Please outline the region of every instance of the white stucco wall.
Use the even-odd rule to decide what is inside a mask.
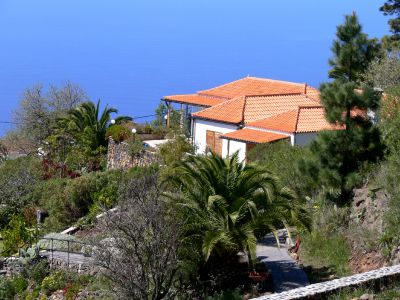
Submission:
[[[296,133],[294,139],[295,142],[293,143],[296,145],[303,146],[307,144],[316,138],[317,133],[315,132],[311,132],[313,133]]]
[[[239,159],[240,161],[245,160],[246,156],[246,143],[231,140],[229,141],[223,138],[223,148],[222,157],[227,157],[228,153],[228,142],[230,143],[229,148],[229,155],[231,155],[238,151],[239,151]]]
[[[209,121],[198,119],[194,119],[194,143],[197,149],[196,152],[198,154],[204,154],[206,149],[206,131],[209,130],[217,132],[224,134],[237,130],[238,128],[237,126],[228,124]],[[245,159],[246,151],[246,144],[234,141],[230,141],[230,149],[229,151],[232,155],[235,151],[239,151],[239,157],[241,160]],[[228,149],[228,142],[225,138],[222,141],[222,157],[226,157]]]

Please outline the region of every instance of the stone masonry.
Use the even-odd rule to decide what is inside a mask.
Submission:
[[[141,167],[146,166],[159,161],[159,160],[156,154],[152,152],[144,150],[142,153],[134,156],[130,155],[129,150],[129,144],[123,142],[119,143],[115,142],[112,138],[109,138],[107,158],[107,169],[111,170],[114,169],[123,169],[125,170],[137,166]]]
[[[368,284],[375,284],[385,280],[396,279],[400,278],[400,265],[397,265],[389,267],[385,267],[375,270],[350,276],[337,279],[330,281],[308,285],[309,286],[294,289],[285,292],[268,295],[256,298],[252,300],[281,300],[304,299],[324,299],[326,295],[347,287],[353,287]]]

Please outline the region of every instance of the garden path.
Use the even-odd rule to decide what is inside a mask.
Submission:
[[[54,261],[59,261],[67,264],[69,262],[70,265],[88,265],[92,262],[91,258],[78,253],[70,253],[62,251],[53,251],[53,253],[50,251],[43,251],[39,254],[43,257],[46,257],[50,262],[53,258]]]
[[[306,273],[298,265],[295,260],[289,256],[286,246],[285,248],[286,231],[279,231],[279,238],[281,247],[278,247],[275,237],[271,234],[266,235],[257,245],[257,257],[265,264],[272,274],[273,285],[275,293],[287,291],[296,288],[307,286],[309,283]]]

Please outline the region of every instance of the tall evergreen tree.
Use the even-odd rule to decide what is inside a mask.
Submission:
[[[390,28],[394,38],[398,40],[400,39],[400,0],[389,0],[384,3],[384,5],[379,9],[386,15],[395,16],[395,18],[390,19],[388,23],[389,23]]]
[[[360,167],[365,162],[375,162],[383,153],[378,130],[367,116],[367,112],[376,110],[379,105],[379,96],[372,87],[360,84],[361,76],[371,61],[378,52],[375,42],[371,40],[362,32],[362,28],[358,21],[357,17],[354,13],[345,17],[345,23],[337,27],[337,37],[332,46],[333,57],[330,61],[332,68],[329,72],[330,77],[335,78],[333,82],[322,84],[321,89],[321,99],[325,109],[326,116],[328,121],[339,126],[343,130],[322,132],[311,145],[311,149],[315,156],[317,167],[312,170],[319,170],[316,176],[319,183],[328,189],[334,189],[338,191],[337,201],[342,204],[348,201]]]
[[[379,52],[379,46],[375,39],[368,39],[368,36],[362,32],[362,27],[358,20],[358,16],[354,13],[345,17],[345,22],[337,27],[337,39],[334,41],[331,49],[333,53],[333,58],[328,61],[332,68],[329,72],[329,76],[332,78],[347,81],[359,81],[372,59],[376,57]]]
[[[387,0],[384,4],[380,9],[386,16],[391,16],[394,18],[389,19],[388,23],[389,23],[390,30],[392,33],[392,35],[385,35],[382,39],[382,44],[383,48],[387,50],[388,52],[399,51],[400,47],[400,0]]]

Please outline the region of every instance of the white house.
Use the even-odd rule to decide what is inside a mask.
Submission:
[[[197,147],[198,153],[206,153],[209,149],[225,158],[238,150],[240,159],[244,160],[248,151],[256,144],[265,143],[286,139],[293,145],[304,145],[314,138],[318,131],[341,129],[326,121],[323,108],[319,99],[319,91],[305,84],[251,77],[248,77],[207,90],[200,91],[196,94],[167,96],[163,98],[170,108],[170,103],[179,103],[184,105],[193,107],[192,112],[191,133],[193,142]]]

